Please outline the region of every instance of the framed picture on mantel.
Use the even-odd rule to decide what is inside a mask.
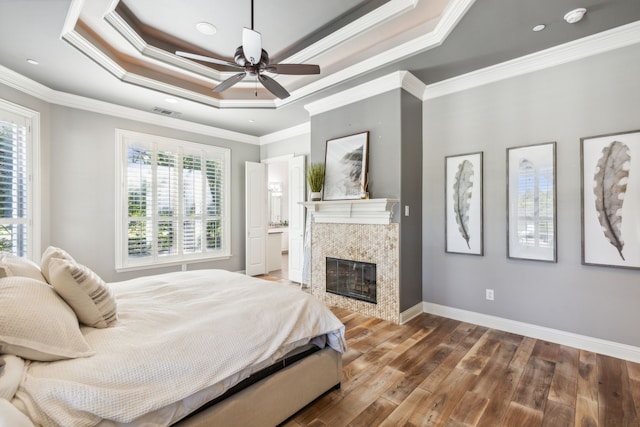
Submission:
[[[325,165],[325,174],[323,192],[323,200],[338,200],[361,199],[361,193],[366,192],[367,179],[369,131],[329,140],[326,144]]]

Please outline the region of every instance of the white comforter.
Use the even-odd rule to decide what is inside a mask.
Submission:
[[[115,326],[105,329],[81,328],[96,356],[53,362],[28,362],[24,377],[13,401],[16,406],[27,413],[37,425],[92,426],[104,419],[120,423],[128,423],[143,415],[188,397],[217,383],[216,393],[221,394],[234,383],[248,376],[247,367],[253,365],[252,372],[268,366],[291,350],[327,333],[327,344],[341,352],[345,350],[344,327],[329,309],[312,297],[291,286],[269,282],[221,270],[201,270],[181,273],[172,273],[110,284],[117,298],[119,320]]]

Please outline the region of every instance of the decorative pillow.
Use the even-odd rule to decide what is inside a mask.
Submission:
[[[17,408],[13,405],[7,400],[0,398],[0,427],[34,427],[34,425],[28,417]]]
[[[27,359],[42,361],[49,361],[89,356],[96,354],[91,349],[81,333],[75,313],[57,294],[53,288],[45,283],[26,277],[14,276],[0,279],[0,353],[8,353]]]
[[[0,256],[0,278],[4,277],[17,276],[29,277],[46,283],[46,280],[42,274],[38,265],[31,260],[8,253],[2,253]]]
[[[3,368],[0,372],[0,397],[9,400],[13,398],[18,387],[22,379],[25,365],[23,359],[13,355],[7,354],[0,356],[0,360],[5,364]]]
[[[99,276],[87,267],[65,259],[52,258],[49,263],[50,283],[58,293],[73,309],[81,323],[97,328],[105,328],[117,320],[117,310],[116,301],[110,288]]]
[[[63,259],[75,262],[74,258],[68,253],[62,249],[53,246],[49,246],[42,255],[40,267],[42,274],[48,283],[51,283],[50,278],[50,261],[53,259]]]

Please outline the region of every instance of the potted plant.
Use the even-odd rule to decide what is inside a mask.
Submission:
[[[308,168],[306,174],[307,181],[309,185],[311,192],[311,201],[321,201],[321,193],[324,181],[325,169],[324,163],[311,163]]]

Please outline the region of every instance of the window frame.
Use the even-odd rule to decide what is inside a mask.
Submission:
[[[227,259],[231,257],[231,234],[230,213],[231,193],[230,189],[231,169],[231,162],[230,149],[217,146],[120,129],[116,129],[116,212],[115,217],[116,227],[115,240],[116,262],[116,271],[129,271],[175,265],[183,265],[189,263],[210,261]],[[203,154],[209,153],[222,158],[223,165],[222,180],[222,249],[214,252],[206,252],[206,247],[195,253],[185,253],[181,244],[177,244],[178,253],[174,255],[160,255],[155,241],[158,236],[154,236],[153,248],[151,256],[137,259],[129,257],[128,242],[128,225],[129,221],[127,177],[128,165],[128,147],[133,144],[154,147],[153,150],[168,151],[189,155],[198,152]],[[150,216],[154,229],[160,218],[159,213],[152,211]],[[153,179],[153,189],[157,184],[157,165],[152,169]],[[206,228],[206,214],[202,228]],[[179,213],[177,222],[183,217]],[[180,174],[183,170],[180,161]],[[183,229],[180,225],[177,234]],[[178,242],[183,242],[179,236]]]
[[[19,105],[6,100],[0,99],[0,116],[10,117],[15,116],[24,121],[26,127],[27,171],[28,182],[27,189],[27,250],[26,257],[39,264],[41,255],[42,211],[41,165],[40,132],[40,113],[36,111]]]

